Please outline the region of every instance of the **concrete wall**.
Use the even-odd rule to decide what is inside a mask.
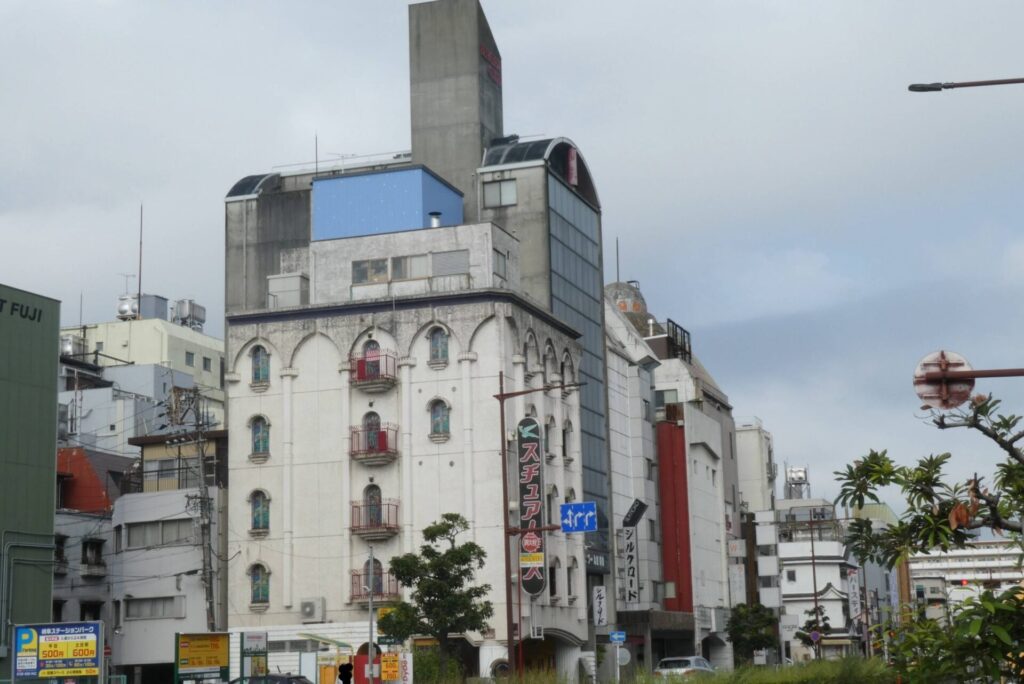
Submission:
[[[491,223],[418,230],[315,242],[309,251],[313,270],[311,304],[345,303],[360,300],[387,299],[471,289],[496,288],[518,291],[520,287],[520,267],[519,244],[515,238]],[[352,261],[371,259],[388,259],[399,256],[427,255],[454,250],[469,250],[469,264],[468,279],[454,276],[358,285],[352,285]],[[507,266],[506,279],[495,275],[495,250],[506,254]]]
[[[736,447],[738,494],[739,501],[746,502],[748,511],[761,511],[774,509],[775,494],[774,477],[776,470],[773,447],[772,434],[765,429],[759,418],[752,421],[741,421],[736,428]]]
[[[64,556],[67,563],[55,563],[53,567],[54,621],[77,622],[87,618],[81,613],[85,604],[102,604],[98,617],[88,617],[89,620],[101,619],[104,623],[104,642],[110,643],[115,623],[111,600],[111,585],[122,578],[113,573],[112,560],[114,549],[112,526],[110,514],[93,514],[62,510],[56,513],[54,525],[55,533],[64,537]],[[87,540],[102,540],[103,561],[106,565],[106,570],[100,565],[85,566],[82,562],[82,544]],[[59,601],[61,611],[59,615],[55,612]]]
[[[502,112],[501,62],[500,53],[483,12],[476,0],[444,0],[409,5],[409,24],[412,161],[428,166],[463,193],[465,200],[465,216],[477,216],[477,187],[475,173],[491,140],[503,135]]]
[[[266,190],[257,196],[228,200],[225,204],[225,257],[226,261],[225,284],[225,309],[227,313],[265,308],[267,299],[267,276],[280,273],[281,253],[291,248],[308,246],[311,236],[309,179],[305,177],[305,187],[292,189],[282,186],[281,190]]]
[[[201,536],[198,519],[193,519],[188,507],[189,497],[198,495],[199,489],[182,489],[173,491],[124,495],[115,502],[112,524],[122,530],[123,546],[120,552],[112,554],[109,566],[112,575],[120,580],[113,584],[112,599],[121,605],[119,631],[115,630],[112,640],[115,667],[159,663],[172,663],[174,659],[174,636],[176,632],[207,632],[206,604],[201,572],[202,564]],[[193,535],[188,541],[152,547],[129,547],[127,526],[136,523],[165,520],[193,520]],[[176,616],[153,618],[128,618],[127,603],[134,599],[174,597]],[[215,554],[212,559],[214,570],[216,611],[224,625],[226,614],[223,595],[219,589],[222,575],[221,562]],[[214,511],[222,510],[223,494],[218,488],[210,488]],[[223,533],[220,516],[215,515],[211,530],[212,539]]]

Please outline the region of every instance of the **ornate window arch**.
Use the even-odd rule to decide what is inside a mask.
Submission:
[[[430,402],[428,407],[430,414],[430,433],[431,437],[448,437],[450,434],[450,406],[444,399],[436,398]]]
[[[257,533],[265,533],[269,531],[270,519],[270,497],[262,490],[254,490],[249,497],[251,520],[250,532]]]
[[[383,567],[381,561],[375,558],[372,562],[372,567],[369,559],[364,562],[363,569],[364,576],[363,580],[375,596],[383,594],[384,581],[383,580]],[[372,579],[371,576],[371,569],[372,571]]]
[[[251,437],[251,453],[254,455],[265,456],[269,455],[270,449],[270,425],[268,420],[262,414],[252,417],[249,424]]]
[[[440,326],[435,326],[428,332],[429,348],[429,364],[435,367],[447,365],[449,358],[449,335],[447,331]]]
[[[380,527],[383,523],[383,505],[381,488],[375,484],[371,484],[364,489],[363,496],[366,523],[371,527]]]
[[[378,378],[381,372],[381,348],[379,342],[373,339],[369,339],[363,345],[363,358],[365,362],[365,375],[367,379]]]
[[[270,583],[270,572],[266,566],[261,563],[254,563],[249,569],[250,586],[251,594],[250,602],[254,604],[262,604],[269,603]]]
[[[264,385],[269,383],[270,371],[270,365],[269,354],[264,346],[260,345],[255,345],[250,352],[251,366],[251,383],[255,385]]]

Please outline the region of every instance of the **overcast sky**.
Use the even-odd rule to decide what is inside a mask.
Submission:
[[[1020,229],[1024,85],[911,95],[907,83],[1024,77],[1020,36],[1024,7],[1019,2],[879,1],[782,2],[483,0],[502,54],[506,133],[568,136],[578,144],[593,173],[603,205],[606,281],[615,280],[615,238],[621,237],[621,278],[638,280],[655,316],[671,318],[693,332],[694,348],[733,402],[737,416],[759,416],[774,434],[778,460],[810,465],[814,494],[835,496],[831,472],[871,448],[887,448],[904,461],[932,452],[955,450],[955,473],[990,472],[999,454],[974,436],[940,433],[924,422],[911,386],[912,369],[923,354],[943,347],[961,352],[978,367],[1024,366],[1020,304],[1024,286],[1024,234]],[[111,320],[127,273],[136,273],[139,202],[145,203],[144,291],[205,303],[213,335],[223,332],[223,196],[239,177],[312,159],[316,134],[322,156],[398,151],[410,146],[406,2],[52,2],[4,0],[0,16],[0,282],[61,299],[64,323]],[[1024,411],[1024,379],[979,383]]]

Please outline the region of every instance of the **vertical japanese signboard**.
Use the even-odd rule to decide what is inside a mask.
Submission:
[[[85,622],[15,626],[14,634],[14,657],[13,681],[56,678],[99,677],[101,673],[103,646],[102,622]]]
[[[599,627],[608,625],[607,600],[606,586],[596,585],[592,589],[592,599],[593,625]]]
[[[625,589],[625,600],[627,604],[639,602],[639,558],[636,527],[624,527],[623,532],[624,562],[626,578]]]
[[[230,654],[230,638],[228,633],[197,633],[193,634],[176,634],[175,682],[186,680],[202,680],[207,679],[228,681],[229,676]]]
[[[536,529],[543,526],[543,465],[540,453],[541,447],[541,430],[539,422],[533,418],[525,418],[517,424],[517,467],[519,483],[520,542],[519,565],[522,590],[535,597],[544,591],[546,583],[546,565],[543,532]]]

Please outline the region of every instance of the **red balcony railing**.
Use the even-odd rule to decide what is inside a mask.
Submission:
[[[351,528],[353,533],[367,539],[386,539],[397,533],[399,528],[399,503],[393,499],[382,502],[353,502],[351,510]]]
[[[353,601],[368,603],[372,589],[373,601],[393,601],[400,598],[398,581],[388,570],[382,573],[374,573],[371,586],[371,579],[369,573],[359,572],[353,572],[351,576],[351,597]]]
[[[350,381],[353,385],[360,386],[369,391],[381,391],[389,388],[397,382],[397,355],[393,352],[381,350],[377,352],[372,352],[350,356]]]
[[[379,427],[372,428],[360,427],[351,427],[351,435],[350,454],[353,459],[372,465],[390,463],[398,456],[398,433],[396,425],[386,424]]]

